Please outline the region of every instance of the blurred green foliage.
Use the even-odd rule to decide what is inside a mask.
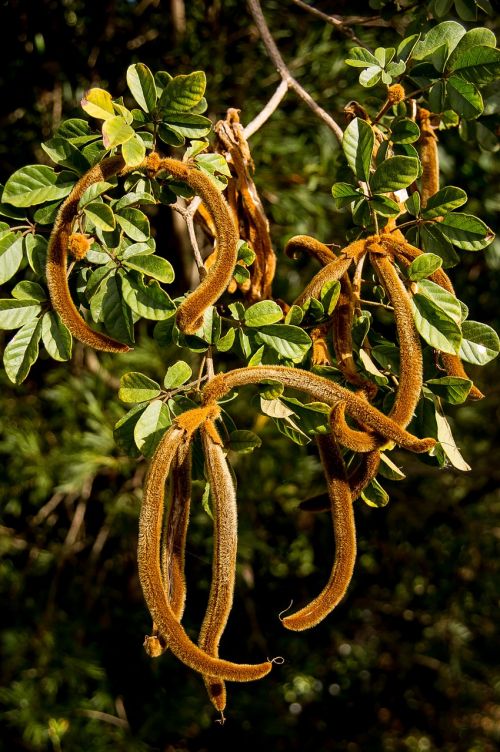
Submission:
[[[440,471],[404,457],[407,481],[389,484],[391,505],[378,511],[357,503],[359,560],[347,598],[315,632],[296,635],[282,629],[278,616],[292,598],[297,606],[321,588],[332,557],[332,532],[327,516],[297,511],[299,501],[324,489],[320,466],[311,448],[293,446],[260,418],[257,425],[249,391],[238,403],[239,426],[257,431],[265,449],[233,458],[239,484],[240,524],[239,565],[235,606],[223,644],[223,656],[243,655],[249,661],[282,654],[287,660],[258,685],[230,685],[227,725],[216,725],[200,679],[169,655],[152,663],[140,645],[150,625],[137,578],[135,558],[137,519],[145,463],[125,458],[115,446],[111,429],[124,410],[115,400],[120,373],[140,369],[159,379],[173,354],[161,350],[145,329],[135,350],[124,358],[92,357],[77,346],[70,367],[40,360],[22,387],[14,387],[2,376],[0,399],[1,596],[0,749],[7,752],[49,750],[199,751],[224,746],[247,750],[262,742],[275,750],[298,750],[494,752],[500,740],[500,675],[497,656],[499,466],[496,428],[500,406],[498,363],[472,375],[488,397],[481,404],[452,408],[453,431],[472,472]],[[219,119],[229,106],[240,107],[244,124],[260,110],[279,82],[244,8],[237,0],[185,2],[186,31],[174,23],[173,9],[183,3],[109,1],[96,5],[74,0],[42,0],[36,4],[14,0],[3,5],[2,78],[0,153],[2,180],[23,164],[45,160],[38,144],[49,137],[61,118],[75,115],[81,94],[91,85],[106,85],[118,96],[125,92],[124,72],[136,60],[176,74],[205,69],[210,118]],[[341,155],[332,137],[290,93],[280,108],[251,141],[258,183],[270,217],[281,268],[276,294],[290,298],[313,268],[289,261],[280,253],[288,236],[304,231],[331,243],[343,238],[347,216],[334,210],[330,191]],[[335,30],[292,4],[268,0],[263,7],[286,61],[315,98],[340,119],[346,101],[364,97],[355,72],[341,63],[350,44]],[[456,131],[442,135],[442,171],[447,182],[468,190],[470,210],[494,228],[500,203],[498,158],[462,142]],[[454,275],[458,295],[470,308],[470,318],[496,325],[500,247],[497,241],[483,253],[465,254]],[[210,576],[210,522],[202,508],[200,486],[189,531],[187,628],[194,634],[203,614]],[[431,3],[415,6],[409,28],[392,3],[370,3],[407,35],[422,26]],[[395,33],[392,27],[376,26],[358,30],[372,47],[392,43]],[[363,2],[315,3],[327,12],[373,14]],[[479,12],[482,25],[492,26],[492,19]]]

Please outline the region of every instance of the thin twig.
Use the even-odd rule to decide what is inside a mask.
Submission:
[[[259,0],[247,0],[248,6],[253,19],[257,27],[269,57],[275,66],[281,77],[287,84],[315,114],[320,119],[330,128],[340,143],[342,143],[343,131],[337,123],[323,108],[319,106],[311,96],[298,82],[291,74],[281,55],[271,34],[263,15]]]
[[[265,106],[255,118],[245,127],[243,132],[244,136],[247,140],[265,123],[278,107],[288,91],[289,85],[286,80],[282,79],[274,94]]]
[[[200,251],[194,228],[194,215],[202,202],[197,196],[187,208],[178,203],[173,204],[171,205],[173,209],[183,216],[186,223],[187,229],[200,279],[201,281],[206,276],[207,272],[204,266],[203,260]]]
[[[352,30],[340,16],[331,16],[307,4],[301,0],[292,0],[297,6],[305,10],[326,22],[327,23],[346,36],[360,46],[368,49],[364,43],[359,40],[359,39]],[[361,19],[355,19],[358,21]]]

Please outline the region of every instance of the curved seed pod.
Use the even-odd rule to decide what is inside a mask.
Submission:
[[[332,331],[333,335],[333,344],[339,369],[348,382],[364,390],[369,399],[373,399],[378,391],[375,384],[359,374],[353,355],[352,331],[354,310],[351,283],[347,273],[340,278],[341,288],[339,299],[334,311]]]
[[[254,665],[234,663],[210,656],[193,643],[177,620],[167,596],[163,584],[160,559],[160,547],[164,501],[165,483],[172,462],[178,449],[186,440],[186,430],[174,423],[163,436],[155,452],[149,468],[145,483],[139,523],[138,558],[139,577],[147,605],[160,636],[167,644],[177,658],[193,669],[203,674],[217,677],[222,680],[249,681],[261,678],[271,670],[273,664],[269,661]]]
[[[356,545],[355,524],[351,493],[343,459],[335,440],[330,436],[318,436],[317,441],[324,470],[330,499],[335,545],[335,556],[328,583],[317,597],[306,606],[293,614],[282,619],[283,625],[289,630],[301,631],[315,626],[331,612],[344,596],[352,576],[356,555]]]
[[[236,494],[233,481],[219,436],[214,423],[211,421],[202,425],[200,432],[204,451],[206,468],[213,502],[214,542],[212,580],[207,609],[202,625],[197,645],[208,654],[218,657],[219,642],[226,626],[232,605],[235,580],[237,545],[237,517]],[[211,701],[217,710],[223,712],[226,702],[226,689],[223,681],[215,677],[207,675],[203,677]]]
[[[348,478],[351,494],[352,502],[359,497],[359,496],[366,487],[377,475],[380,463],[380,451],[374,449],[374,451],[363,454],[356,468],[348,474]],[[331,506],[328,494],[320,494],[320,495],[306,499],[299,504],[299,508],[304,511],[315,512],[329,511]]]
[[[399,343],[400,355],[400,364],[399,383],[394,403],[389,415],[397,423],[404,428],[408,425],[412,418],[421,394],[423,379],[423,368],[422,353],[419,336],[415,327],[409,294],[398,274],[391,260],[386,256],[380,256],[376,254],[370,254],[370,259],[380,281],[388,295],[394,310],[394,316]]]
[[[218,374],[206,384],[203,390],[204,402],[211,403],[221,398],[233,388],[247,384],[258,383],[267,379],[279,381],[285,385],[311,395],[314,399],[333,405],[340,401],[344,401],[346,405],[346,412],[362,425],[399,445],[412,451],[428,451],[437,443],[433,438],[418,439],[403,429],[390,418],[374,408],[364,399],[334,382],[303,369],[269,365],[238,369]]]
[[[46,277],[51,303],[65,325],[74,337],[94,349],[111,352],[126,352],[130,350],[128,346],[90,328],[78,311],[71,297],[67,279],[67,259],[68,249],[72,235],[71,227],[78,210],[78,203],[85,190],[94,183],[105,180],[121,171],[124,165],[122,157],[111,157],[92,168],[78,181],[59,209],[49,241],[47,254]]]
[[[352,243],[344,249],[342,251],[340,256],[322,268],[313,278],[294,302],[297,305],[302,305],[310,298],[319,298],[323,285],[327,282],[338,280],[346,273],[351,263],[365,252],[367,239],[363,239]]]
[[[437,142],[437,138],[431,124],[430,117],[431,112],[421,107],[418,112],[417,117],[420,127],[420,137],[417,143],[417,146],[423,171],[421,178],[421,190],[422,206],[425,207],[430,196],[434,195],[439,189],[439,160]]]
[[[407,267],[414,259],[423,254],[421,250],[413,246],[405,241],[401,242],[390,236],[383,236],[381,240],[382,245],[392,253],[396,255],[397,260]],[[438,351],[444,368],[448,375],[471,380],[466,372],[459,356]],[[429,279],[437,284],[451,294],[455,296],[455,292],[452,284],[447,274],[440,268],[430,275]],[[478,400],[484,398],[484,394],[473,384],[469,393],[469,398],[473,400]]]
[[[346,403],[340,402],[333,406],[330,416],[330,425],[332,433],[335,438],[339,443],[352,451],[362,453],[370,452],[379,447],[382,447],[386,442],[384,438],[368,431],[357,430],[350,427],[346,421],[345,416]]]
[[[294,258],[297,252],[304,252],[314,257],[325,266],[338,258],[332,250],[326,245],[311,236],[299,235],[291,238],[287,243],[284,250],[285,254],[290,258]]]
[[[187,443],[184,449],[178,450],[173,461],[171,474],[172,484],[166,511],[161,546],[161,568],[164,588],[170,601],[172,610],[176,618],[180,623],[184,611],[186,592],[186,585],[184,569],[186,540],[191,500],[191,445]],[[155,624],[153,626],[153,635],[145,638],[144,646],[147,653],[152,657],[158,657],[169,647],[158,634]]]

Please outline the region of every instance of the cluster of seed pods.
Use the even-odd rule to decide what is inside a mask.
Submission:
[[[322,591],[305,606],[281,620],[286,628],[299,631],[313,627],[328,615],[344,596],[354,570],[356,547],[353,502],[378,473],[381,450],[397,445],[413,452],[427,452],[436,444],[433,438],[417,438],[407,431],[422,390],[422,352],[411,309],[410,291],[399,273],[423,252],[408,243],[394,225],[381,233],[357,240],[338,253],[310,236],[296,236],[287,243],[286,254],[305,252],[315,257],[323,266],[294,303],[304,305],[308,299],[319,296],[325,282],[340,281],[340,298],[327,324],[313,331],[312,365],[329,362],[325,338],[330,336],[337,366],[350,389],[304,369],[281,366],[258,366],[237,369],[211,377],[200,391],[201,405],[178,416],[163,436],[152,459],[145,482],[140,515],[138,557],[140,581],[153,622],[153,633],[144,640],[147,653],[155,658],[168,647],[177,658],[203,676],[211,701],[222,714],[226,701],[225,681],[252,681],[263,677],[272,669],[272,659],[258,664],[239,664],[219,658],[219,643],[232,608],[237,550],[237,513],[236,494],[226,455],[216,424],[220,411],[218,403],[233,388],[273,380],[331,406],[329,434],[316,437],[324,470],[335,543],[331,573]],[[238,199],[246,195],[246,210],[254,217],[258,207],[249,188],[248,166],[238,162],[238,151],[233,151],[233,162],[240,173],[241,194],[234,193],[232,210],[210,180],[192,165],[152,153],[137,168],[154,177],[168,174],[187,183],[203,199],[203,209],[217,245],[208,272],[197,288],[180,304],[175,318],[181,331],[192,334],[199,328],[205,309],[216,303],[230,284],[236,262],[238,234],[233,213]],[[392,306],[400,351],[400,372],[392,407],[387,416],[372,404],[377,392],[375,384],[358,372],[353,353],[352,330],[356,299],[350,270],[369,263]],[[207,609],[196,645],[181,625],[185,600],[184,553],[191,495],[191,446],[195,432],[199,431],[212,495],[214,531],[212,580]],[[121,157],[112,157],[91,169],[77,184],[60,209],[48,247],[47,276],[52,305],[75,338],[96,349],[124,353],[128,347],[89,327],[71,299],[67,279],[67,253],[82,245],[72,230],[80,197],[90,184],[129,172]],[[267,225],[254,219],[247,223],[254,235],[260,235],[260,276],[252,282],[253,300],[269,289],[274,266],[274,254],[266,266],[265,248],[270,247]],[[467,377],[459,357],[440,353],[442,367],[450,375]],[[453,288],[447,275],[439,268],[429,279],[453,294]],[[347,470],[342,447],[356,453],[357,460]],[[165,503],[165,484],[170,475],[173,489],[170,505]],[[470,396],[477,399],[483,395],[474,386]]]

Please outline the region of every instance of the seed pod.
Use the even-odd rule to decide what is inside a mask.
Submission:
[[[325,474],[330,502],[335,544],[335,557],[328,582],[319,595],[306,606],[295,613],[282,619],[282,623],[287,628],[298,632],[315,626],[331,612],[344,596],[352,576],[356,555],[356,545],[355,524],[351,492],[342,455],[334,439],[330,436],[318,436],[317,441]]]
[[[373,451],[363,454],[356,468],[348,473],[348,479],[351,493],[352,501],[356,500],[366,487],[377,475],[380,463],[380,453],[377,449]],[[315,512],[329,511],[331,507],[330,500],[327,493],[315,496],[304,500],[299,504],[299,508],[304,511]]]
[[[159,634],[179,660],[200,673],[216,677],[222,680],[249,681],[264,677],[272,669],[272,663],[268,661],[260,664],[238,664],[213,657],[203,651],[191,641],[177,620],[163,585],[160,557],[160,549],[165,488],[165,482],[176,453],[186,440],[186,430],[174,423],[163,436],[155,452],[149,468],[145,483],[139,523],[138,558],[139,576],[145,599]]]
[[[208,654],[218,657],[220,640],[226,626],[232,605],[235,580],[237,545],[237,515],[236,494],[233,481],[219,436],[214,423],[210,421],[201,426],[200,431],[205,458],[205,465],[213,504],[212,509],[214,530],[212,580],[207,608],[198,640],[198,646]],[[226,702],[226,690],[224,682],[214,676],[204,675],[204,681],[209,696],[216,709],[223,712]]]
[[[319,298],[324,284],[331,281],[339,280],[347,271],[354,259],[358,258],[365,252],[366,246],[366,240],[364,239],[352,243],[341,251],[340,256],[326,265],[318,272],[295,301],[295,304],[301,306],[311,298]]]
[[[325,266],[338,258],[332,250],[327,246],[313,237],[304,235],[299,235],[291,238],[287,243],[284,250],[285,254],[290,258],[294,258],[298,252],[304,252],[314,257]]]
[[[420,137],[417,143],[417,146],[423,171],[421,178],[421,190],[422,206],[425,207],[429,198],[439,190],[439,159],[437,142],[437,138],[430,119],[430,112],[424,108],[420,108],[418,112],[417,118],[420,128]]]

